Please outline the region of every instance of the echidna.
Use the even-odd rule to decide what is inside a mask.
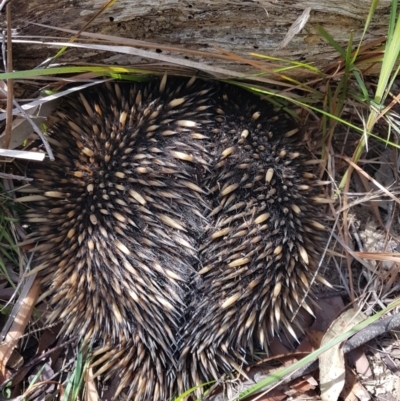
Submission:
[[[40,195],[32,197],[32,209],[25,215],[34,228],[33,240],[40,242],[35,249],[35,269],[41,276],[53,309],[50,321],[63,321],[63,335],[79,335],[83,344],[93,348],[98,375],[121,377],[117,393],[128,387],[128,400],[167,400],[175,393],[230,371],[245,361],[245,355],[259,345],[265,349],[281,322],[290,329],[291,316],[309,290],[321,244],[321,224],[315,221],[319,211],[314,203],[313,175],[305,163],[305,152],[287,116],[246,91],[223,84],[191,79],[164,79],[145,83],[108,83],[86,90],[64,102],[56,115],[57,121],[49,133],[56,160],[33,166],[28,170]]]
[[[277,333],[281,324],[296,338],[291,322],[300,306],[312,313],[305,299],[315,278],[321,279],[316,273],[322,247],[324,226],[317,221],[320,217],[318,192],[313,183],[314,176],[305,162],[309,156],[296,136],[298,130],[286,114],[274,111],[272,105],[262,101],[258,97],[237,88],[223,86],[212,100],[216,115],[212,147],[213,163],[203,182],[210,192],[212,208],[207,217],[210,224],[200,245],[197,293],[188,309],[190,317],[184,327],[181,345],[179,374],[182,388],[199,384],[211,378],[216,379],[246,363],[246,353],[253,354],[256,348],[267,350],[269,339]]]

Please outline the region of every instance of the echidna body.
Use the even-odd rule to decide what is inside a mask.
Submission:
[[[40,221],[35,237],[43,243],[36,250],[40,255],[36,260],[54,310],[49,321],[65,321],[63,333],[81,336],[84,341],[100,348],[97,353],[106,353],[107,358],[102,367],[112,371],[122,370],[121,388],[129,385],[137,399],[164,399],[169,397],[176,367],[176,340],[185,306],[188,281],[197,263],[198,237],[203,234],[205,201],[200,179],[211,162],[204,143],[209,139],[203,128],[209,123],[209,98],[212,87],[173,80],[165,89],[165,81],[143,85],[111,84],[85,92],[65,103],[57,115],[58,121],[52,129],[52,142],[57,162],[36,166],[30,171],[45,198],[35,204],[35,212],[27,214],[31,222]]]
[[[183,388],[209,380],[211,375],[216,380],[221,377],[221,372],[228,373],[246,363],[246,353],[253,354],[256,348],[267,350],[269,339],[277,333],[281,324],[296,338],[292,325],[292,319],[300,306],[312,311],[304,300],[308,293],[320,258],[322,225],[317,221],[319,212],[316,202],[318,192],[312,184],[313,175],[305,163],[307,157],[296,137],[297,130],[286,114],[274,112],[272,105],[261,101],[256,97],[234,88],[225,88],[213,98],[214,109],[218,112],[213,148],[214,162],[204,181],[211,192],[212,210],[207,217],[211,223],[201,244],[200,251],[201,266],[198,271],[198,296],[189,307],[191,317],[185,325],[180,357]]]
[[[40,195],[34,197],[33,210],[26,215],[32,224],[37,224],[33,237],[41,243],[36,249],[36,270],[42,275],[53,310],[50,321],[64,321],[64,335],[78,335],[84,343],[94,346],[97,374],[121,377],[118,392],[128,386],[128,397],[137,400],[167,400],[175,393],[226,373],[244,363],[246,354],[258,346],[268,348],[268,338],[276,332],[280,323],[289,328],[291,316],[309,289],[321,245],[320,224],[314,221],[318,213],[314,201],[315,191],[310,182],[313,177],[305,163],[303,147],[292,135],[289,119],[255,96],[227,85],[191,80],[165,79],[142,84],[119,83],[103,85],[83,92],[63,104],[50,134],[56,161],[35,166],[30,170]]]

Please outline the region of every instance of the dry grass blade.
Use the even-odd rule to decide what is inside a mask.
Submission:
[[[29,160],[43,161],[45,157],[44,153],[25,151],[20,150],[16,150],[0,149],[0,156],[13,159],[13,158],[17,158]]]
[[[77,85],[71,88],[49,95],[45,97],[39,98],[32,101],[21,106],[15,104],[16,108],[12,109],[12,113],[14,116],[20,113],[24,116],[29,117],[24,112],[30,112],[34,109],[45,104],[61,98],[75,92],[78,92],[88,87],[101,84],[101,83],[109,81],[110,79],[101,79],[94,82],[89,82],[81,85]],[[75,82],[74,78],[69,78],[67,82],[61,78],[58,78],[57,81],[61,81],[63,83],[68,83]],[[6,120],[6,113],[0,113],[0,121]],[[41,78],[37,76],[33,79],[38,79]],[[93,77],[93,73],[91,75],[88,79]],[[0,92],[4,93],[3,92],[0,87]]]
[[[88,37],[93,43],[95,39],[100,43],[108,43],[116,45],[119,44],[128,45],[134,47],[141,47],[149,49],[161,49],[167,51],[198,56],[208,58],[224,59],[229,60],[230,56],[225,56],[221,54],[194,50],[184,47],[169,46],[169,45],[147,41],[143,41],[134,39],[110,35],[88,32],[79,32],[79,37]],[[36,23],[30,22],[30,24],[41,27],[58,31],[70,33],[77,36],[78,31]],[[42,39],[49,39],[47,36]]]
[[[79,36],[83,31],[85,29],[89,26],[90,26],[93,21],[109,8],[114,4],[116,0],[108,0],[108,2],[100,8],[80,30],[70,39],[70,43],[74,42]],[[49,63],[62,55],[67,48],[68,47],[64,47],[57,52],[56,56],[51,59],[46,61],[45,65],[51,64]]]
[[[373,178],[350,159],[344,156],[343,158],[351,167],[357,171],[362,175],[365,177],[380,189],[389,197],[394,201],[400,205],[400,199],[392,194],[388,189],[383,186]]]
[[[210,73],[221,79],[234,77],[239,78],[243,78],[243,73],[231,70],[211,66],[206,64],[175,57],[158,54],[145,50],[137,49],[132,47],[126,46],[102,45],[77,43],[59,42],[48,42],[30,41],[15,39],[14,43],[33,43],[59,47],[66,47],[99,50],[127,54],[138,56],[174,65],[179,65],[185,67]]]
[[[366,259],[378,261],[386,261],[391,262],[400,263],[400,257],[398,253],[382,252],[357,252],[354,254],[356,254],[360,257]]]
[[[4,146],[7,150],[11,141],[12,123],[12,109],[11,105],[13,101],[13,80],[8,78],[7,83],[8,88],[7,95],[7,104],[8,106],[6,111],[7,115],[5,135],[4,142]],[[10,72],[13,70],[12,63],[12,41],[11,16],[11,5],[9,2],[6,7],[7,29],[7,71]]]

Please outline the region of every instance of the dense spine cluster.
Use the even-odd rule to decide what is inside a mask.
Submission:
[[[291,331],[291,315],[303,301],[315,272],[322,240],[319,232],[323,227],[315,221],[318,211],[314,203],[316,193],[312,183],[313,175],[304,163],[305,153],[286,115],[273,110],[271,105],[242,90],[225,85],[193,80],[164,78],[150,83],[111,83],[85,91],[65,102],[56,115],[57,120],[50,133],[56,160],[30,168],[38,194],[29,196],[33,208],[25,216],[34,226],[33,240],[37,240],[35,270],[40,273],[53,310],[49,321],[64,321],[63,335],[79,335],[84,344],[94,347],[96,374],[120,375],[118,393],[127,386],[128,397],[137,400],[167,400],[175,393],[228,372],[245,362],[245,356],[258,347],[267,349],[269,337],[277,331],[281,323]]]
[[[282,324],[295,337],[291,321],[300,305],[312,313],[304,299],[308,293],[320,258],[322,225],[318,222],[317,191],[312,185],[313,175],[304,163],[306,156],[295,135],[297,130],[285,114],[274,112],[271,104],[261,102],[254,96],[244,96],[241,90],[233,88],[227,88],[213,97],[214,108],[217,112],[215,134],[212,147],[213,163],[210,173],[205,176],[205,185],[209,189],[212,209],[207,217],[211,223],[200,246],[200,257],[198,295],[190,306],[191,316],[184,329],[180,358],[183,389],[191,384],[201,384],[211,376],[215,379],[246,363],[246,353],[253,354],[256,348],[268,350],[268,343]]]

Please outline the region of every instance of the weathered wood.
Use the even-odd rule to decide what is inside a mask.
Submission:
[[[97,18],[88,29],[93,32],[143,40],[197,50],[211,51],[214,47],[245,56],[250,52],[255,52],[295,60],[312,62],[319,67],[324,67],[338,57],[337,52],[317,33],[317,26],[322,25],[342,46],[346,47],[352,31],[355,44],[360,39],[371,1],[367,0],[340,1],[324,0],[229,1],[223,0],[118,0],[112,8]],[[28,24],[33,22],[65,28],[80,29],[106,2],[102,0],[12,0],[13,28],[19,28],[20,35],[40,35],[69,37],[54,31]],[[130,55],[71,49],[58,61],[72,63],[79,61],[127,65],[144,61],[144,59]],[[39,45],[28,45],[14,44],[14,68],[19,69],[33,68],[48,57],[55,54],[58,49]],[[381,0],[365,40],[369,42],[386,35],[391,0]],[[296,35],[286,48],[280,49],[278,47],[292,24],[307,7],[311,7],[310,18],[300,34]],[[249,72],[249,66],[239,65],[235,61],[207,59],[192,55],[187,55],[189,60],[206,62],[215,66]],[[157,49],[150,49],[156,55]],[[163,50],[163,54],[171,54]]]

